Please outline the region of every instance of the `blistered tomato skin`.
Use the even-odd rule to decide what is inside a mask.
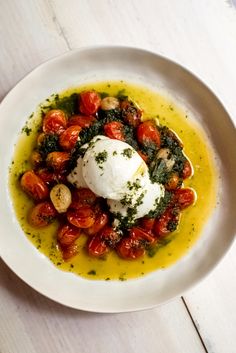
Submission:
[[[118,255],[123,258],[129,260],[134,260],[141,257],[145,254],[145,250],[138,239],[134,239],[131,237],[126,237],[128,238],[123,238],[118,245],[116,249],[117,249]]]
[[[64,261],[68,261],[75,256],[78,255],[78,248],[77,244],[73,243],[71,245],[64,247],[61,246],[62,256]]]
[[[53,109],[55,110],[50,110],[45,116],[43,120],[43,132],[46,133],[55,133],[59,135],[66,129],[67,125],[67,119],[66,115],[63,111],[58,109]]]
[[[29,214],[28,219],[30,224],[34,227],[39,228],[48,226],[55,218],[57,216],[57,212],[54,207],[52,203],[48,201],[46,201],[38,204],[32,208]]]
[[[72,209],[67,212],[67,218],[69,222],[70,223],[75,226],[79,228],[88,228],[92,226],[94,224],[95,220],[95,216],[93,211],[90,206],[81,206],[80,208],[76,209]]]
[[[169,226],[172,224],[176,224],[176,228],[175,226],[176,229],[179,221],[179,211],[172,208],[168,208],[156,221],[154,227],[154,232],[157,238],[158,237],[162,237],[167,235],[173,231],[174,229]]]
[[[28,171],[23,174],[23,175],[20,182],[22,189],[30,196],[35,200],[38,201],[46,199],[49,195],[49,190],[45,182],[37,175],[36,175],[34,171]]]
[[[87,92],[82,92],[80,95],[79,105],[79,109],[81,113],[87,115],[91,115],[95,114],[100,106],[101,102],[101,99],[99,95],[94,91],[85,91]]]
[[[187,179],[187,178],[191,177],[193,172],[191,164],[187,159],[184,164],[184,169],[183,167],[182,175],[183,179]]]
[[[109,251],[109,247],[106,245],[105,241],[101,239],[100,235],[95,235],[89,240],[88,245],[88,252],[90,256],[96,257],[100,257],[105,255]]]
[[[59,139],[59,143],[62,148],[66,151],[70,151],[75,145],[78,140],[80,131],[81,131],[81,127],[77,125],[76,125],[68,127],[60,136]]]
[[[116,139],[118,140],[125,141],[124,132],[123,133],[124,126],[121,122],[113,121],[115,122],[111,122],[104,125],[104,131],[106,136],[112,139]]]
[[[175,191],[175,193],[174,197],[176,205],[178,205],[181,210],[182,210],[188,207],[193,204],[194,204],[195,200],[195,193],[192,189],[188,188],[183,188]]]
[[[152,232],[155,222],[155,218],[151,218],[143,217],[140,222],[140,224],[141,228],[142,228],[147,231],[150,232]]]
[[[82,128],[87,128],[89,127],[97,121],[97,119],[93,116],[79,115],[75,115],[71,117],[68,122],[68,126],[72,126],[76,125],[81,127]]]
[[[138,126],[137,131],[137,137],[138,141],[140,144],[146,146],[144,145],[155,144],[159,148],[161,143],[160,134],[154,122],[152,121],[145,121]]]
[[[96,217],[94,224],[90,227],[86,229],[86,234],[91,235],[93,235],[101,231],[105,226],[108,222],[108,215],[104,212],[100,212]]]
[[[57,239],[60,245],[66,247],[64,246],[68,246],[74,243],[75,240],[79,238],[81,232],[79,228],[72,226],[74,225],[69,224],[65,224],[61,226],[60,227],[58,231],[57,238]]]
[[[54,171],[59,172],[65,172],[67,168],[70,158],[70,154],[67,152],[52,152],[47,155],[46,162],[48,166],[49,167],[53,168]]]

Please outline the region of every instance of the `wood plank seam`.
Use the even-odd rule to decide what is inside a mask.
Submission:
[[[199,330],[191,313],[183,296],[181,296],[182,301],[189,316],[196,331],[202,345],[206,353],[209,353],[202,336],[201,335]]]

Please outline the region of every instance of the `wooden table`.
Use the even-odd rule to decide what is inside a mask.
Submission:
[[[236,122],[236,0],[230,0],[116,0],[63,0],[1,0],[0,17],[0,99],[4,96],[21,78],[37,65],[54,56],[78,47],[100,44],[109,44],[130,45],[149,49],[175,60],[194,72],[214,90]],[[33,290],[24,283],[1,262],[0,303],[0,353],[46,353],[59,352],[68,353],[115,352],[196,353],[202,352],[221,353],[236,353],[236,244],[212,274],[195,288],[182,297],[153,310],[125,314],[105,315],[82,312],[64,307],[47,299]],[[235,149],[231,156],[235,159]]]

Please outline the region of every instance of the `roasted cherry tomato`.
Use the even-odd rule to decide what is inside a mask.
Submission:
[[[80,229],[70,224],[65,224],[61,226],[60,227],[57,234],[57,239],[61,246],[68,246],[72,244],[80,235]]]
[[[37,151],[33,151],[30,157],[31,160],[31,164],[32,163],[34,167],[39,167],[42,163],[43,160],[41,154]]]
[[[191,176],[192,174],[192,168],[191,164],[187,159],[184,164],[184,169],[183,167],[182,175],[183,179],[185,179]]]
[[[100,235],[97,234],[91,238],[88,243],[88,251],[89,255],[96,257],[99,257],[105,255],[109,250],[109,248],[105,241],[101,239]]]
[[[181,188],[183,189],[178,189],[175,191],[174,198],[175,203],[181,210],[186,208],[194,203],[195,199],[195,194],[193,190],[189,188]]]
[[[79,228],[88,228],[92,226],[94,224],[95,220],[95,215],[93,211],[90,206],[86,206],[84,205],[77,209],[71,209],[68,211],[67,212],[67,218],[70,223],[75,226]]]
[[[103,229],[108,222],[108,216],[105,212],[101,212],[96,215],[96,216],[94,224],[90,227],[86,229],[86,234],[91,235],[93,235],[97,233]]]
[[[137,138],[139,143],[145,146],[145,145],[154,144],[158,147],[160,147],[160,142],[161,144],[160,138],[160,134],[154,122],[150,121],[145,121],[138,126],[137,131]]]
[[[33,226],[39,228],[47,226],[54,220],[57,214],[57,212],[54,207],[52,203],[48,201],[45,201],[38,204],[31,209],[28,219],[29,219],[29,223]]]
[[[64,111],[57,109],[53,109],[55,110],[50,110],[45,116],[43,120],[43,132],[48,133],[53,133],[60,134],[66,129],[67,125],[67,118],[65,113],[64,112]]]
[[[72,203],[70,207],[71,208],[75,208],[75,209],[79,208],[83,205],[94,205],[97,199],[97,197],[90,189],[86,188],[79,188],[81,189],[77,189],[72,192]]]
[[[101,103],[101,99],[99,95],[94,91],[85,91],[87,92],[83,92],[80,94],[79,109],[82,114],[88,115],[92,115],[96,113]]]
[[[166,235],[175,230],[177,227],[179,219],[179,212],[176,210],[172,208],[168,208],[156,221],[154,227],[154,232],[157,237],[161,237]]]
[[[104,131],[106,136],[112,139],[115,139],[123,141],[125,140],[124,134],[123,129],[124,131],[124,125],[120,122],[115,121],[108,123],[104,125]]]
[[[109,247],[115,247],[118,242],[119,242],[121,237],[120,233],[115,230],[115,229],[110,226],[105,226],[101,231],[99,234],[102,240],[103,239],[108,246],[109,244]]]
[[[46,134],[42,132],[37,136],[37,145],[40,146],[43,142],[45,138]]]
[[[133,103],[128,101],[129,100],[125,100],[121,102],[120,107],[122,110],[122,117],[126,123],[134,127],[137,127],[140,123],[141,121],[142,111],[136,107],[135,106]]]
[[[67,181],[66,176],[65,174],[53,172],[49,171],[47,168],[41,168],[37,170],[36,173],[45,183],[49,185],[57,183],[64,183]]]
[[[165,189],[168,190],[168,191],[177,189],[181,184],[181,181],[177,173],[173,173],[170,177],[165,185]]]
[[[68,127],[60,136],[59,139],[59,143],[62,148],[67,151],[70,151],[75,145],[78,140],[79,134],[81,130],[81,127],[77,125],[76,125]]]
[[[155,237],[154,237],[149,233],[145,230],[138,227],[132,227],[129,232],[129,236],[133,239],[137,239],[144,243],[146,245],[151,245],[155,243],[156,241]]]
[[[78,254],[78,248],[77,244],[73,243],[70,245],[65,247],[61,247],[62,255],[62,256],[65,261],[70,260],[70,259]]]
[[[71,117],[68,122],[68,126],[72,126],[76,125],[82,127],[80,128],[85,128],[90,127],[93,123],[97,121],[97,119],[93,116],[75,115]]]
[[[131,260],[136,259],[141,257],[145,254],[145,250],[143,245],[142,244],[139,239],[136,239],[129,236],[129,237],[124,238],[118,243],[117,248],[116,247],[119,256],[125,259]]]
[[[148,156],[141,151],[139,150],[137,151],[138,153],[145,163],[149,162],[148,161]]]
[[[43,200],[47,198],[49,195],[49,191],[47,186],[43,180],[37,175],[32,171],[28,171],[23,174],[23,175],[20,182],[22,189],[30,196],[37,201]]]
[[[150,232],[152,232],[155,222],[155,218],[152,218],[144,217],[140,220],[140,224],[141,228],[142,228],[147,231]]]
[[[67,152],[52,152],[47,155],[46,162],[48,166],[54,169],[54,171],[58,172],[62,172],[66,171],[70,158],[70,154]]]

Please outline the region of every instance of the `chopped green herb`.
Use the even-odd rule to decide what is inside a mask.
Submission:
[[[131,158],[133,153],[134,153],[132,149],[131,148],[127,148],[123,150],[122,154],[125,158],[126,157],[130,159]]]
[[[90,271],[86,273],[89,275],[96,275],[96,271],[94,270],[90,270]]]
[[[26,134],[28,137],[32,131],[33,130],[26,125],[22,128],[21,132]]]

